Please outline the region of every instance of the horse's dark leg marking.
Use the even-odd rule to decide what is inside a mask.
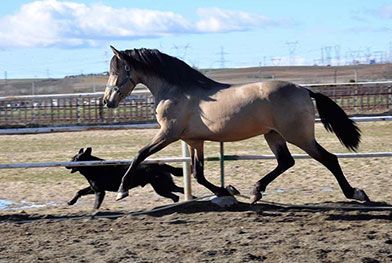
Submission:
[[[75,204],[80,197],[91,194],[94,194],[94,190],[89,186],[89,187],[84,188],[78,191],[75,195],[71,200],[67,202],[69,206],[70,205],[71,205]]]
[[[195,144],[197,145],[193,145],[195,151],[193,161],[194,161],[193,168],[193,175],[199,184],[203,185],[217,196],[230,196],[231,194],[224,188],[216,186],[207,180],[204,175],[204,155],[203,150],[204,142],[199,142]]]
[[[96,192],[95,197],[94,209],[99,209],[99,208],[101,205],[104,199],[105,195],[105,191],[100,191],[102,192]]]
[[[368,197],[364,191],[360,189],[354,188],[350,185],[343,173],[338,161],[338,159],[335,155],[330,153],[326,150],[320,145],[318,144],[316,140],[312,140],[314,141],[307,147],[300,147],[305,151],[313,158],[318,161],[326,167],[332,172],[336,179],[343,193],[346,197],[350,199],[354,199],[362,201],[370,201]]]
[[[166,132],[161,131],[161,132],[157,134],[151,142],[140,150],[132,162],[132,163],[124,175],[122,179],[118,192],[116,200],[120,200],[128,196],[128,192],[127,186],[131,184],[129,184],[129,180],[131,180],[130,176],[141,162],[142,162],[148,157],[164,148],[171,143],[178,139],[168,138]]]
[[[262,198],[262,192],[264,192],[269,184],[281,174],[294,165],[295,162],[288,149],[287,144],[283,137],[275,132],[273,131],[265,135],[265,138],[269,146],[276,157],[278,164],[276,168],[261,179],[257,182],[252,192],[253,196],[251,202],[252,204],[256,202]]]
[[[188,144],[188,150],[189,148],[191,162],[190,163],[190,170],[193,175],[194,167],[195,151],[195,150],[192,146]]]

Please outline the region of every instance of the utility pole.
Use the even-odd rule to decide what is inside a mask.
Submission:
[[[367,47],[364,52],[365,62],[365,64],[370,64],[371,56],[371,48],[369,47]]]
[[[278,58],[272,57],[271,60],[272,65],[275,66],[280,66],[281,58]]]
[[[227,54],[229,54],[224,51],[224,47],[222,46],[221,45],[219,54],[220,56],[220,68],[225,68],[225,63],[228,61],[225,59],[225,55]]]
[[[263,56],[263,65],[264,67],[267,66],[267,62],[265,61],[267,61],[267,57],[265,56]]]
[[[324,59],[325,59],[324,61],[326,65],[331,65],[331,63],[332,55],[331,57],[332,46],[325,46],[324,49],[324,57],[325,55]]]
[[[295,63],[295,55],[298,44],[298,41],[293,41],[289,42],[286,42],[287,47],[288,45],[289,53],[289,63],[290,65],[294,65]]]
[[[390,63],[392,63],[392,41],[390,41],[389,44],[389,57],[388,58]]]
[[[7,83],[7,71],[4,71],[4,81],[6,85]]]
[[[183,60],[185,60],[187,55],[188,50],[190,47],[190,45],[188,44],[182,46],[178,46],[174,44],[173,43],[173,47],[172,47],[175,51],[177,57]]]
[[[321,65],[325,65],[324,49],[324,48],[323,46],[321,49],[321,55],[320,62],[321,60]]]
[[[335,45],[334,47],[335,57],[335,61],[336,65],[338,65],[339,67],[340,63],[340,49],[341,51],[340,45]]]

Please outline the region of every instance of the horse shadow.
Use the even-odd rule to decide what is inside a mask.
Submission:
[[[326,216],[326,220],[333,220],[356,221],[376,219],[381,220],[388,220],[392,221],[392,205],[382,202],[371,202],[364,204],[355,201],[349,202],[329,202],[312,204],[296,205],[291,205],[267,202],[252,204],[241,202],[229,207],[221,207],[209,201],[199,201],[195,202],[190,202],[171,207],[164,209],[153,209],[144,214],[156,217],[160,217],[176,213],[181,214],[211,213],[228,212],[244,212],[253,213],[259,216],[280,216],[286,213],[290,213],[294,214],[299,213],[311,213],[324,212]]]
[[[227,207],[221,207],[209,201],[201,200],[179,203],[175,205],[160,206],[149,210],[144,210],[128,212],[121,211],[117,212],[105,211],[100,211],[97,215],[85,214],[60,214],[46,215],[22,213],[16,214],[0,214],[0,223],[16,223],[21,224],[39,221],[55,221],[78,220],[90,220],[103,218],[108,219],[116,219],[127,216],[143,216],[162,217],[174,214],[180,215],[185,214],[212,213],[235,212],[240,212],[248,214],[253,214],[258,217],[284,217],[284,215],[289,213],[295,217],[296,214],[311,213],[320,213],[325,216],[325,221],[355,221],[378,220],[385,220],[392,221],[392,205],[384,202],[371,202],[364,204],[355,201],[349,202],[329,202],[298,205],[294,205],[266,202],[262,202],[255,204],[251,204],[243,202],[239,202],[234,205]]]

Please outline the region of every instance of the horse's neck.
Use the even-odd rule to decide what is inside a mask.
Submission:
[[[141,81],[150,91],[154,97],[156,102],[163,99],[167,98],[167,95],[178,92],[178,88],[171,84],[167,83],[167,81],[157,77],[153,76],[143,76]]]

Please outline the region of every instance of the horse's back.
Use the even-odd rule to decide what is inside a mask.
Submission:
[[[196,138],[217,141],[233,141],[240,140],[267,133],[272,130],[283,128],[281,124],[295,122],[299,117],[303,118],[304,113],[309,115],[313,113],[314,118],[313,106],[307,90],[292,83],[280,81],[268,81],[263,82],[232,86],[229,88],[219,90],[209,95],[208,99],[202,99],[193,105],[192,117],[189,118],[186,137],[197,139]]]

